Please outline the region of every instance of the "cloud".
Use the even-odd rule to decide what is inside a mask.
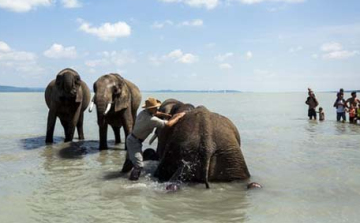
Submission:
[[[113,41],[117,39],[118,38],[130,36],[131,32],[131,28],[127,23],[119,21],[119,22],[113,24],[109,23],[105,23],[98,27],[92,27],[92,25],[80,19],[81,26],[79,28],[80,30],[98,37],[102,40],[107,41]]]
[[[203,26],[203,21],[200,19],[194,19],[196,20],[189,21],[185,21],[180,24],[180,26]]]
[[[182,50],[178,49],[176,49],[167,54],[160,57],[154,56],[150,56],[149,59],[152,64],[156,65],[160,65],[164,62],[169,60],[175,62],[187,64],[191,64],[196,62],[199,60],[198,56],[195,55],[190,53],[183,53]]]
[[[0,41],[0,52],[10,52],[11,50],[12,49],[8,46],[9,45],[4,42]]]
[[[203,20],[199,19],[193,19],[195,20],[179,22],[177,25],[178,27],[189,26],[194,27],[198,27],[203,26]],[[151,28],[156,29],[162,29],[166,27],[167,26],[174,26],[175,24],[174,22],[170,20],[167,20],[163,22],[157,22],[159,21],[154,22],[151,26]]]
[[[63,7],[68,8],[77,8],[82,7],[82,4],[77,0],[62,0]]]
[[[85,65],[92,68],[99,67],[109,66],[113,65],[118,66],[123,66],[127,64],[135,63],[136,59],[133,57],[131,53],[125,50],[119,52],[118,51],[114,51],[108,52],[110,51],[105,51],[99,54],[101,58],[99,59],[89,60],[85,62]]]
[[[232,0],[234,1],[238,1],[244,4],[253,4],[265,2],[276,2],[293,3],[301,3],[307,1],[305,0]]]
[[[340,51],[335,51],[324,54],[323,53],[323,58],[326,59],[345,59],[355,56],[359,54],[359,51],[350,51],[342,50]]]
[[[183,55],[176,61],[187,64],[191,64],[197,62],[198,60],[197,56],[196,56],[192,54],[188,53]]]
[[[77,57],[77,53],[75,48],[74,46],[66,47],[65,47],[60,44],[54,43],[48,50],[44,51],[43,55],[49,58],[58,59],[64,58],[73,59],[74,59]]]
[[[0,66],[4,69],[8,69],[17,71],[22,72],[27,72],[34,73],[39,72],[43,70],[37,63],[37,58],[36,54],[29,52],[13,50],[7,43],[0,41]]]
[[[204,7],[207,9],[213,9],[218,6],[218,5],[220,1],[218,0],[159,0],[159,1],[167,3],[182,3],[187,5],[191,7],[195,7],[199,8]]]
[[[359,51],[353,51],[343,50],[343,46],[339,43],[335,42],[330,42],[328,43],[324,43],[320,48],[324,53],[322,56],[323,59],[346,59],[355,56],[359,54]]]
[[[2,8],[7,9],[12,11],[21,13],[23,12],[27,12],[39,6],[50,6],[52,2],[52,0],[0,0],[0,8]]]
[[[154,22],[151,27],[155,29],[161,29],[168,25],[171,26],[174,24],[171,20],[167,20],[164,22]]]
[[[216,60],[220,62],[222,62],[231,57],[235,54],[231,53],[233,52],[229,52],[224,54],[218,55],[216,56],[215,59]]]
[[[325,52],[334,51],[338,51],[343,49],[341,48],[343,48],[341,44],[336,42],[332,42],[328,43],[325,43],[321,46],[321,50]]]
[[[246,53],[246,57],[248,60],[252,59],[253,55],[251,51],[249,51]]]
[[[289,49],[289,53],[295,53],[304,49],[303,48],[302,46],[296,46],[298,47],[293,47]]]
[[[232,69],[232,66],[228,63],[223,63],[219,65],[219,68],[222,69]]]
[[[310,56],[314,59],[318,59],[319,57],[319,55],[317,54],[313,54]]]

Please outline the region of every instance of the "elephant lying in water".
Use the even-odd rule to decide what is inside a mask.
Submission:
[[[209,181],[220,181],[225,182],[235,180],[241,180],[249,178],[250,176],[245,160],[240,148],[240,136],[237,129],[229,119],[216,113],[210,111],[204,107],[200,106],[190,111],[172,128],[168,129],[158,130],[158,151],[162,151],[160,155],[160,163],[154,175],[161,181],[168,181],[175,178],[185,181],[196,182],[204,182],[209,189]],[[177,111],[182,111],[184,104],[179,104]]]
[[[81,81],[79,74],[74,69],[66,68],[59,72],[55,80],[52,80],[47,87],[45,91],[45,97],[46,103],[49,109],[47,122],[46,143],[53,143],[53,135],[57,116],[60,120],[65,132],[65,142],[73,140],[74,132],[76,126],[78,131],[79,139],[84,139],[83,126],[84,111],[87,107],[90,101],[90,92],[85,82]]]

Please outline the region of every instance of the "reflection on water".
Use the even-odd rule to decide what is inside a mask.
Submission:
[[[178,94],[172,95],[160,94],[152,95],[162,100],[172,97],[198,105],[202,104],[213,110],[230,118],[238,128],[241,134],[243,152],[252,176],[250,180],[258,182],[264,187],[259,190],[246,190],[246,182],[220,183],[211,183],[211,190],[206,190],[203,184],[184,184],[177,193],[168,193],[165,189],[167,183],[158,183],[152,175],[157,165],[157,161],[147,161],[139,182],[128,181],[128,174],[120,174],[125,155],[124,144],[114,145],[113,134],[109,131],[109,150],[98,151],[98,132],[95,114],[85,113],[84,129],[86,140],[64,143],[62,126],[56,125],[54,144],[45,145],[45,135],[47,111],[42,94],[33,94],[30,98],[20,94],[7,94],[0,101],[4,106],[0,107],[0,126],[7,126],[0,129],[0,222],[208,222],[357,222],[360,216],[357,209],[360,204],[360,161],[359,147],[360,141],[360,126],[335,122],[335,111],[332,107],[333,94],[317,94],[318,100],[327,113],[327,120],[323,122],[307,120],[307,109],[304,105],[305,94]],[[29,114],[25,117],[13,110],[12,102],[18,104]],[[145,142],[144,148],[156,147]],[[143,99],[151,95],[145,94]]]

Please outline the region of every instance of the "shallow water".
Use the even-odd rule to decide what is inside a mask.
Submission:
[[[360,205],[360,126],[335,122],[335,109],[331,107],[336,95],[326,93],[316,94],[326,114],[326,121],[322,122],[307,120],[306,93],[270,94],[251,93],[231,94],[168,94],[152,93],[151,95],[162,100],[172,97],[198,105],[204,105],[213,111],[229,117],[239,129],[242,141],[242,149],[252,177],[249,181],[256,181],[263,185],[263,189],[246,190],[246,182],[220,183],[210,183],[211,189],[206,191],[204,184],[192,185],[184,185],[178,193],[169,193],[165,191],[166,184],[159,183],[150,175],[156,168],[156,162],[146,162],[145,170],[139,182],[131,182],[119,174],[124,158],[124,143],[114,147],[113,133],[109,130],[110,151],[98,151],[98,131],[95,113],[86,113],[84,128],[86,140],[81,142],[63,143],[63,131],[59,121],[56,125],[54,145],[44,144],[47,115],[47,109],[42,93],[0,93],[0,191],[0,222],[209,222],[357,222],[360,217],[358,209]],[[147,98],[151,94],[145,92],[142,98]],[[153,147],[148,145],[146,140],[144,148]]]

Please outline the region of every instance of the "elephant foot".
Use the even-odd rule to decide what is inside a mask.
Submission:
[[[52,144],[53,142],[53,137],[51,137],[47,135],[45,141],[46,144]]]
[[[262,187],[259,183],[253,182],[252,182],[247,185],[247,189],[259,188],[263,188]]]
[[[106,146],[101,146],[100,145],[99,150],[108,150],[108,147]]]

